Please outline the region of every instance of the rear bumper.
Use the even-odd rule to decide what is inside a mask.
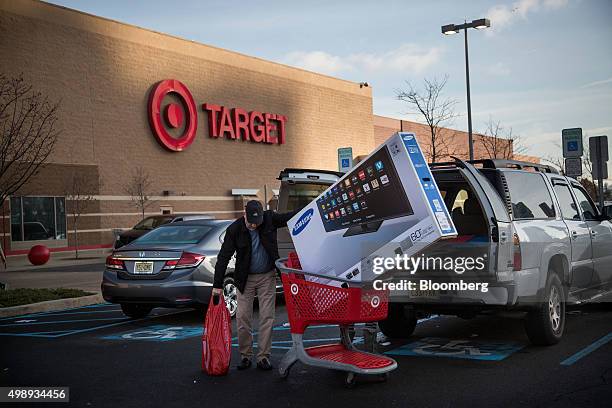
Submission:
[[[101,287],[103,296],[106,301],[112,303],[135,303],[177,307],[208,303],[212,292],[212,283],[193,280],[191,271],[182,272],[176,271],[165,279],[156,280],[152,279],[138,279],[132,280],[119,278],[116,271],[105,270]]]
[[[390,302],[414,304],[416,307],[421,305],[446,307],[463,306],[478,306],[482,308],[493,307],[512,307],[516,302],[516,285],[513,283],[487,282],[486,290],[483,290],[481,285],[478,290],[468,290],[452,289],[444,290],[418,291],[416,293],[407,291],[390,291]],[[432,281],[434,286],[437,283],[451,283],[438,280]],[[466,283],[478,283],[482,284],[482,282],[472,281]]]

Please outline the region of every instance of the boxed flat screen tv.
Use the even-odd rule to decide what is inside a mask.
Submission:
[[[413,255],[440,239],[458,235],[414,133],[396,133],[292,218],[288,223],[289,230],[303,269],[309,272],[331,277],[337,277],[351,281],[371,281],[379,277],[373,270],[374,258],[394,257],[398,255]],[[335,284],[322,278],[318,278],[322,283]]]

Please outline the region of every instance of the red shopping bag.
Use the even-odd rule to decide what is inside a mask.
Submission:
[[[229,369],[231,354],[231,319],[229,311],[226,306],[223,295],[211,297],[205,319],[202,338],[202,370],[209,375],[214,376],[226,375]]]

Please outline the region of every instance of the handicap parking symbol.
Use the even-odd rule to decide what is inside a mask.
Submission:
[[[397,355],[442,357],[494,361],[500,361],[506,358],[513,353],[523,348],[525,345],[511,342],[488,342],[467,340],[461,339],[457,340],[444,338],[431,337],[427,337],[392,350],[387,351],[386,354]]]
[[[115,340],[129,340],[152,341],[161,342],[179,340],[200,335],[202,334],[202,326],[177,326],[155,325],[143,329],[130,331],[120,334],[116,334],[102,337],[102,339]]]

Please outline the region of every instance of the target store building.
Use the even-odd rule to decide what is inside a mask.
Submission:
[[[22,255],[39,242],[59,252],[74,248],[73,216],[75,210],[66,187],[76,175],[85,182],[87,192],[92,198],[86,204],[78,223],[78,242],[81,249],[110,248],[117,230],[130,228],[142,218],[128,191],[128,186],[139,171],[149,176],[148,192],[154,203],[146,209],[146,215],[166,213],[207,213],[219,218],[236,218],[242,210],[244,200],[255,197],[270,201],[278,190],[278,173],[286,167],[337,170],[337,148],[351,146],[354,156],[365,155],[395,131],[411,129],[398,121],[373,116],[371,88],[355,83],[267,61],[34,0],[3,0],[0,4],[0,72],[9,77],[23,76],[24,80],[52,100],[61,100],[58,124],[62,131],[46,166],[2,206],[2,245],[7,255]],[[465,133],[460,132],[456,145],[467,146]]]

